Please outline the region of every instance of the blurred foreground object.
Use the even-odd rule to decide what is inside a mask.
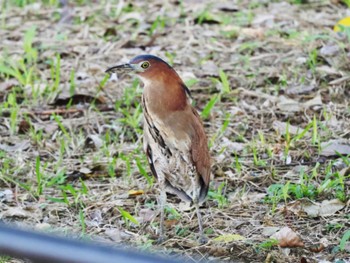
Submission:
[[[173,263],[180,262],[163,257],[141,253],[125,249],[115,248],[104,246],[91,242],[81,241],[39,233],[13,228],[0,223],[0,255],[6,255],[23,259],[29,259],[33,262],[38,263],[45,262],[56,263],[61,262],[68,263],[107,263],[111,262],[144,263],[162,262],[167,263]]]

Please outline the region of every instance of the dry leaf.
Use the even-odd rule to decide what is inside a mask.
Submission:
[[[18,152],[27,150],[31,145],[29,140],[24,140],[14,145],[10,145],[0,144],[0,150],[2,150],[6,152]]]
[[[85,146],[88,147],[96,149],[100,149],[103,145],[103,141],[100,137],[99,135],[95,134],[92,134],[88,135],[85,141]]]
[[[221,235],[217,237],[214,239],[212,240],[215,242],[220,242],[227,243],[235,241],[243,240],[246,239],[246,238],[238,234],[224,234],[226,235]]]
[[[339,200],[338,199],[334,199],[332,200],[325,200],[321,203],[320,203],[309,202],[302,204],[302,208],[308,215],[312,217],[323,216],[329,216],[334,214],[338,211],[344,208],[345,204]]]
[[[136,190],[130,190],[128,191],[129,197],[132,197],[144,194],[144,191],[140,189]]]
[[[12,190],[10,189],[5,189],[1,191],[0,192],[0,202],[9,202],[13,200],[14,194]]]
[[[26,218],[31,217],[31,214],[27,211],[20,207],[11,207],[6,211],[2,213],[1,218],[8,218],[6,217],[13,218],[13,217],[20,218]]]
[[[287,128],[288,126],[288,130],[291,135],[295,135],[303,131],[303,129],[299,127],[292,125],[289,124],[289,125],[285,122],[283,122],[275,120],[272,125],[273,128],[280,134],[286,134]],[[309,132],[305,133],[308,135],[309,135]]]
[[[321,149],[322,147],[321,155],[326,156],[336,156],[338,155],[337,152],[341,154],[346,155],[350,154],[350,141],[348,140],[329,140],[331,141],[321,143]]]
[[[279,103],[278,101],[277,106],[281,111],[288,112],[299,112],[302,108],[300,103],[292,99],[290,99],[284,96],[280,96],[279,99]]]
[[[170,220],[166,220],[165,219],[164,224],[166,228],[170,228],[178,224],[179,220],[175,219],[168,219]]]
[[[288,227],[283,227],[282,229],[270,237],[273,238],[274,238],[278,240],[278,245],[281,247],[304,247],[304,243],[303,242],[293,230]]]
[[[149,222],[153,220],[157,215],[158,212],[154,210],[148,208],[144,208],[139,211],[139,215],[138,220],[140,223]]]

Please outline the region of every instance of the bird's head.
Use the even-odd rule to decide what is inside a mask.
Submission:
[[[107,73],[111,73],[123,71],[132,71],[137,74],[144,84],[144,94],[147,93],[147,97],[155,107],[159,107],[163,109],[167,108],[170,110],[174,110],[183,109],[190,101],[191,95],[189,90],[174,69],[167,63],[158,57],[151,55],[138,55],[127,63],[111,67],[106,70]]]
[[[157,57],[152,55],[139,55],[134,58],[127,63],[111,67],[106,70],[107,73],[110,73],[122,71],[132,71],[136,73],[142,80],[147,81],[153,81],[161,77],[162,74],[169,75],[177,74],[168,63]]]

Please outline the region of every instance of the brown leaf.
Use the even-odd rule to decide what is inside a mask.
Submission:
[[[19,124],[18,129],[18,133],[20,134],[24,134],[28,132],[32,126],[28,121],[23,119]]]
[[[130,197],[132,197],[144,194],[144,191],[140,189],[136,190],[129,190],[128,193]]]
[[[272,238],[274,238],[278,240],[278,245],[281,247],[304,247],[304,243],[303,242],[293,230],[288,227],[283,227],[283,228],[272,236]]]
[[[173,226],[178,224],[179,220],[175,219],[169,219],[171,220],[166,220],[165,219],[164,224],[166,228],[170,228],[173,227]]]

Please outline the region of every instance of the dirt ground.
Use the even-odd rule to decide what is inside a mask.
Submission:
[[[52,1],[16,1],[2,1],[0,40],[0,220],[23,227],[93,240],[109,244],[135,246],[140,250],[175,256],[184,256],[187,262],[211,261],[238,262],[350,262],[350,157],[350,46],[350,33],[342,28],[336,33],[334,27],[338,21],[350,15],[350,10],[345,1],[267,1],[157,1]],[[197,241],[198,222],[194,210],[174,196],[168,198],[166,229],[168,239],[161,245],[156,244],[159,219],[157,207],[157,184],[151,176],[142,148],[142,111],[140,104],[142,86],[134,75],[122,75],[110,78],[104,71],[110,66],[126,62],[138,54],[158,55],[173,66],[191,90],[195,106],[201,114],[209,140],[213,177],[208,198],[201,209],[208,243],[201,246]],[[3,256],[0,262],[23,262]]]

